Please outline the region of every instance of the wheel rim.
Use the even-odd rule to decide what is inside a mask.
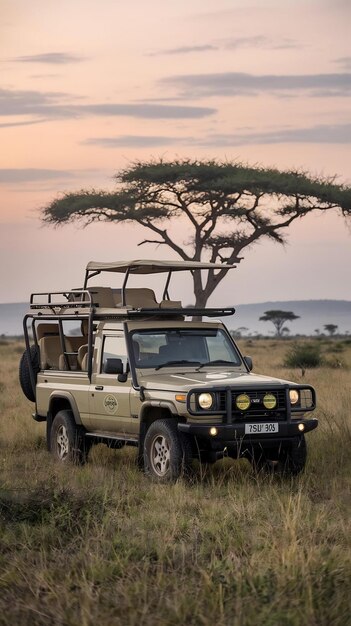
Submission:
[[[153,440],[151,446],[151,451],[150,458],[153,471],[159,476],[165,476],[169,470],[170,464],[170,445],[168,440],[165,436],[161,435],[157,435]]]
[[[56,444],[57,454],[60,460],[64,460],[68,456],[69,452],[69,440],[67,431],[66,426],[62,425],[57,429]]]

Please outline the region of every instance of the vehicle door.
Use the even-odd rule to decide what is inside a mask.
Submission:
[[[106,364],[108,359],[121,359],[125,372],[127,363],[127,350],[124,335],[122,331],[110,331],[101,337],[102,344],[99,353],[99,361],[96,365],[96,371],[92,376],[92,380],[90,398],[90,416],[89,425],[91,430],[122,434],[129,434],[133,432],[132,423],[132,419],[130,415],[130,402],[131,378],[129,374],[126,382],[119,382],[117,374],[110,374],[105,372]]]

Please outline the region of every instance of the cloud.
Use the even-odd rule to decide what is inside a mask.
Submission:
[[[35,117],[39,117],[43,120],[54,119],[67,119],[91,116],[121,116],[145,119],[193,119],[206,117],[215,113],[216,109],[207,107],[142,103],[119,103],[75,104],[70,102],[71,98],[68,94],[55,92],[20,91],[0,89],[0,116],[14,116],[23,115]]]
[[[53,52],[49,53],[45,53],[25,56],[21,56],[10,59],[12,62],[21,63],[39,63],[44,64],[63,65],[72,63],[81,62],[86,60],[85,58],[77,55],[61,52]]]
[[[348,57],[343,57],[335,59],[334,62],[339,65],[345,70],[351,70],[351,56],[346,56]]]
[[[23,91],[17,90],[0,89],[0,116],[33,115],[43,117],[50,117],[52,113],[57,116],[60,109],[63,113],[63,106],[59,103],[68,98],[67,94],[59,92],[40,92],[32,90]]]
[[[68,179],[72,179],[76,177],[76,174],[70,170],[57,170],[51,169],[29,168],[0,168],[0,184],[28,183],[33,182],[42,182],[51,180]]]
[[[243,130],[229,134],[210,134],[199,139],[185,136],[181,137],[166,136],[124,135],[113,137],[103,137],[89,138],[81,143],[88,145],[95,145],[106,148],[116,148],[121,147],[144,148],[169,145],[195,145],[201,147],[228,147],[246,145],[292,143],[337,144],[351,144],[351,124],[341,124],[339,125],[318,125],[306,128],[289,128],[277,129],[265,132],[243,132]]]
[[[314,74],[310,75],[256,75],[245,73],[227,72],[214,74],[195,74],[181,75],[163,78],[159,81],[161,85],[174,87],[180,90],[181,96],[194,98],[217,95],[228,96],[235,96],[248,95],[255,96],[261,93],[271,93],[277,95],[303,91],[315,96],[351,96],[351,73]]]
[[[338,125],[317,125],[312,127],[306,128],[279,129],[266,132],[254,133],[256,132],[249,133],[217,134],[209,135],[203,139],[196,141],[197,145],[205,146],[228,147],[246,145],[269,144],[292,143],[336,144],[351,144],[351,124],[342,124]]]
[[[84,145],[93,145],[107,148],[128,147],[137,148],[161,146],[188,142],[193,140],[190,138],[185,138],[161,136],[149,136],[127,135],[122,135],[115,137],[103,137],[89,138],[82,142]]]
[[[205,45],[191,46],[185,46],[157,51],[148,54],[148,56],[173,55],[185,54],[218,50],[218,47],[210,44]]]
[[[216,109],[207,107],[168,105],[156,104],[97,104],[95,105],[86,105],[74,107],[74,110],[82,115],[90,114],[108,116],[126,116],[138,118],[159,119],[189,119],[206,117],[216,112]]]
[[[217,51],[221,49],[228,50],[236,50],[244,48],[277,49],[286,49],[302,47],[293,40],[289,38],[285,38],[275,41],[265,36],[257,35],[258,36],[244,37],[238,37],[223,39],[207,44],[192,46],[182,46],[174,48],[159,50],[148,54],[147,56],[176,55],[213,51]]]
[[[0,128],[6,128],[20,126],[25,126],[37,124],[47,121],[44,119],[35,119],[37,120],[32,120],[17,122],[10,122],[0,123]]]
[[[225,49],[229,49],[234,50],[244,48],[276,49],[287,49],[301,47],[295,41],[289,38],[284,38],[281,40],[275,41],[265,36],[257,35],[258,36],[244,37],[236,37],[222,40],[222,43]]]

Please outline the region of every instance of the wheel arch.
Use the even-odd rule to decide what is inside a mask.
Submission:
[[[140,424],[144,424],[147,430],[148,426],[158,419],[173,418],[177,421],[179,421],[179,416],[175,409],[174,405],[172,403],[164,402],[158,402],[157,404],[152,402],[145,402],[142,406],[140,413]]]
[[[154,422],[160,419],[174,418],[175,423],[179,421],[179,416],[176,412],[173,403],[161,402],[156,403],[150,402],[145,402],[142,406],[140,413],[140,426],[139,447],[139,451],[143,450],[145,435],[150,425]]]
[[[61,392],[53,392],[50,397],[49,404],[48,414],[48,418],[52,421],[57,413],[62,410],[68,410],[72,411],[75,422],[78,425],[82,425],[82,424],[77,404],[75,398],[68,392]]]

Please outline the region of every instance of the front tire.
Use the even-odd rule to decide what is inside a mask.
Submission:
[[[179,433],[174,419],[157,420],[150,425],[146,433],[144,443],[144,465],[145,473],[156,482],[164,483],[176,481],[182,473],[186,472],[190,464],[192,458],[190,441]]]
[[[56,415],[52,424],[50,436],[50,450],[55,459],[63,463],[83,464],[87,461],[88,447],[85,439],[84,430],[80,427],[76,425],[72,412],[68,410],[61,410]]]

